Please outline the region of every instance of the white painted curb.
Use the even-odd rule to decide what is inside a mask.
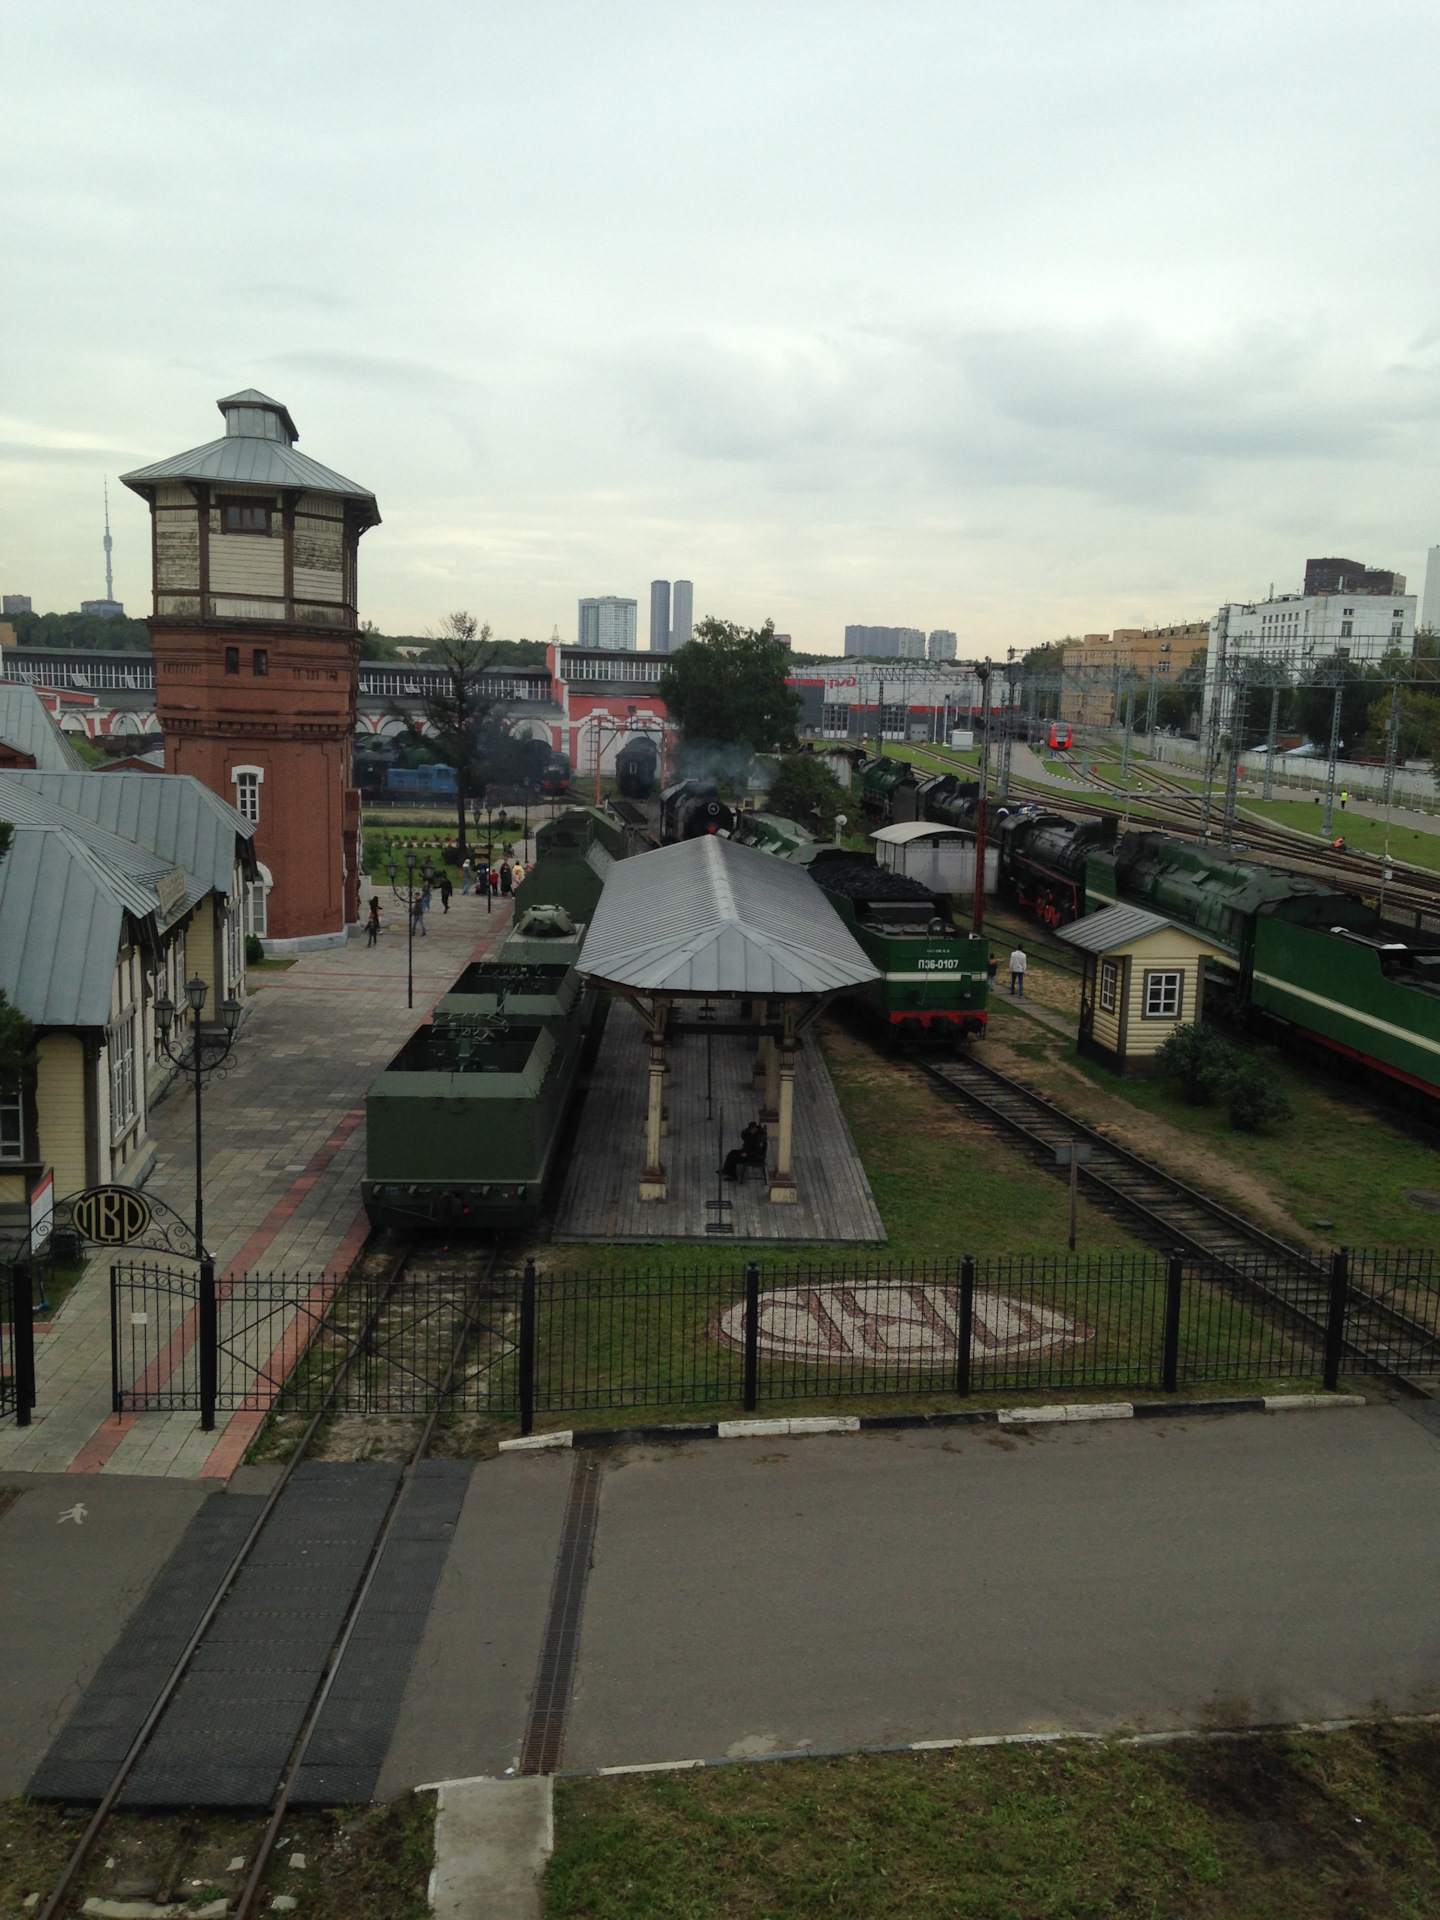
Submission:
[[[568,1448],[573,1445],[573,1430],[531,1435],[499,1442],[499,1451],[524,1451]]]
[[[1129,1419],[1134,1417],[1133,1403],[1098,1403],[1009,1409],[1003,1409],[998,1412],[998,1423],[1002,1425],[1106,1420],[1104,1419]]]
[[[1362,1397],[1353,1395],[1309,1394],[1264,1396],[1265,1410],[1279,1412],[1365,1406],[1366,1402]]]

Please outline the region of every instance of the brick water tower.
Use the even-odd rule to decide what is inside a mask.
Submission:
[[[193,775],[257,823],[256,851],[270,882],[246,923],[280,953],[342,943],[359,920],[359,797],[350,778],[358,689],[357,547],[362,534],[381,520],[374,495],[296,450],[297,430],[286,407],[252,388],[220,400],[224,437],[121,477],[151,505],[154,612],[148,623],[155,657],[157,714],[165,737],[167,771]]]

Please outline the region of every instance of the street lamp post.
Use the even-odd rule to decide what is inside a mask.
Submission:
[[[200,1267],[198,1344],[200,1367],[201,1429],[214,1430],[218,1379],[217,1306],[214,1263],[205,1247],[203,1196],[203,1079],[224,1068],[244,1008],[232,994],[220,1004],[222,1032],[204,1036],[199,1021],[208,995],[208,984],[197,975],[186,984],[185,995],[194,1023],[189,1054],[172,1048],[170,1037],[177,1008],[164,992],[154,1003],[154,1013],[161,1049],[176,1066],[193,1071],[195,1112],[195,1170],[194,1241]]]
[[[404,897],[407,911],[407,1007],[413,1008],[413,939],[415,912],[415,878],[417,862],[416,849],[407,845],[403,857],[406,870],[406,889]],[[386,863],[393,897],[398,900],[402,897],[397,886],[398,864],[392,859]],[[424,879],[427,885],[434,881],[434,866],[432,858],[427,855],[422,870]]]

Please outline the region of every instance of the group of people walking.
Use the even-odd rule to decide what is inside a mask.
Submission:
[[[465,859],[461,864],[461,895],[510,897],[525,877],[526,869],[522,863],[506,857],[496,866],[485,860]],[[442,912],[447,914],[455,889],[448,870],[443,864],[435,880],[426,882],[410,905],[411,931],[419,937],[426,937],[426,915],[432,911],[435,895],[439,897]],[[366,924],[367,946],[375,946],[382,928],[380,897],[372,894],[369,901]]]

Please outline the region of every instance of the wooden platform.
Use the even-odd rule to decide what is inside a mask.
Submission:
[[[798,1052],[795,1083],[794,1167],[799,1199],[794,1203],[771,1203],[768,1183],[752,1175],[730,1183],[716,1179],[726,1149],[738,1145],[743,1126],[759,1114],[764,1097],[751,1086],[756,1043],[745,1035],[684,1035],[669,1050],[673,1083],[667,1090],[668,1132],[661,1145],[670,1196],[662,1203],[639,1200],[639,1178],[644,1159],[648,1056],[647,1033],[631,1009],[613,1003],[578,1127],[573,1156],[563,1178],[554,1231],[556,1241],[717,1241],[804,1244],[885,1242],[884,1228],[817,1043],[811,1038]],[[707,1233],[708,1222],[728,1221],[734,1230],[724,1236]],[[722,1194],[732,1205],[725,1213],[706,1206]],[[772,1125],[770,1167],[774,1166],[776,1128]],[[707,1045],[709,1050],[709,1099],[707,1103]]]

